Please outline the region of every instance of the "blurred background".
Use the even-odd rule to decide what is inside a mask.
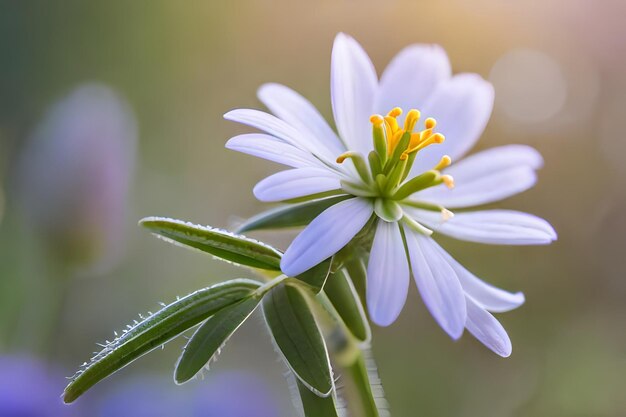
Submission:
[[[330,119],[329,82],[330,50],[337,31],[351,33],[367,50],[380,73],[392,56],[408,43],[439,43],[447,50],[455,72],[477,72],[495,84],[495,112],[477,149],[518,142],[536,147],[546,159],[537,187],[497,206],[532,212],[549,220],[559,232],[559,241],[548,247],[495,247],[441,240],[442,244],[471,271],[495,285],[526,293],[527,303],[515,312],[497,315],[512,339],[514,350],[510,359],[499,358],[467,335],[455,344],[437,327],[412,287],[406,309],[394,326],[374,329],[374,353],[394,417],[430,416],[626,416],[626,287],[624,255],[626,244],[626,78],[626,2],[621,0],[471,1],[229,1],[70,1],[0,1],[0,416],[166,416],[285,417],[294,415],[287,381],[259,317],[251,319],[235,336],[205,378],[179,387],[170,378],[183,341],[174,341],[98,385],[70,407],[59,405],[65,381],[96,347],[141,314],[196,289],[250,273],[159,241],[135,225],[146,215],[169,216],[222,227],[267,208],[255,200],[250,190],[256,182],[277,169],[270,163],[223,149],[226,139],[244,130],[221,119],[224,112],[236,107],[261,107],[255,96],[257,87],[268,81],[281,82],[304,94]],[[259,238],[285,249],[293,234],[258,234]]]

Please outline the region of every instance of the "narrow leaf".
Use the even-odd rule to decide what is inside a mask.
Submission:
[[[160,346],[224,308],[236,303],[249,296],[261,285],[257,281],[240,279],[222,283],[196,291],[166,306],[160,310],[125,330],[123,334],[111,342],[107,342],[103,349],[79,370],[65,389],[64,398],[65,403],[71,403],[95,384],[142,356]]]
[[[334,395],[330,395],[326,397],[320,397],[310,391],[308,387],[303,384],[300,380],[297,380],[297,385],[305,417],[338,417]]]
[[[203,251],[223,260],[237,264],[257,268],[280,271],[281,252],[270,246],[256,240],[220,229],[198,225],[178,220],[158,217],[149,217],[141,220],[139,224],[158,236],[172,243],[176,243]]]
[[[316,293],[320,292],[323,288],[329,276],[332,263],[332,257],[309,269],[295,278],[305,283]]]
[[[331,369],[326,345],[305,298],[300,289],[290,285],[280,284],[272,289],[263,299],[263,309],[266,321],[273,338],[291,370],[302,383],[310,390],[317,395],[323,397],[330,395],[334,387]]]
[[[236,230],[237,233],[242,233],[254,230],[287,228],[304,226],[308,224],[323,211],[334,205],[351,197],[346,195],[340,195],[316,200],[303,203],[279,207],[259,214],[249,219]]]
[[[181,384],[191,379],[216,355],[220,348],[245,321],[252,313],[260,302],[260,298],[253,297],[244,300],[234,305],[224,308],[211,317],[196,330],[186,345],[182,354],[180,357],[176,366],[174,377],[176,383]]]
[[[342,270],[340,270],[329,277],[324,287],[324,291],[335,308],[344,323],[350,332],[359,342],[366,343],[371,339],[371,330],[362,304],[352,282],[348,278]]]

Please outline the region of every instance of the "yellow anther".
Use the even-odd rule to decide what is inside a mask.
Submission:
[[[454,217],[454,213],[449,210],[445,208],[442,208],[441,213],[442,220],[444,221],[444,222],[449,220]]]
[[[385,120],[384,120],[383,116],[382,116],[378,114],[375,114],[370,117],[370,121],[373,125],[378,126],[382,125],[383,124]]]
[[[351,157],[352,153],[353,152],[348,151],[338,156],[336,160],[337,163],[342,164],[347,158]]]
[[[447,174],[441,176],[441,179],[446,186],[447,187],[450,189],[453,189],[455,185],[454,180],[452,176]]]
[[[439,162],[433,169],[439,171],[447,167],[452,163],[451,159],[448,155],[444,155]]]
[[[436,126],[436,120],[433,118],[427,118],[425,122],[425,125],[426,129],[434,129]]]
[[[387,116],[391,117],[396,118],[402,114],[403,112],[403,111],[400,107],[396,107],[389,111],[389,112]]]
[[[420,117],[420,113],[418,110],[412,109],[407,113],[404,124],[404,130],[407,132],[412,132],[416,124]]]
[[[445,141],[445,137],[440,133],[435,133],[427,138],[424,142],[420,143],[420,147],[424,147],[434,143],[440,144],[444,142]]]

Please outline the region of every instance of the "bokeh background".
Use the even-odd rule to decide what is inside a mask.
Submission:
[[[447,50],[455,72],[477,72],[494,83],[496,92],[495,112],[477,149],[512,143],[525,143],[540,150],[546,161],[536,188],[497,205],[532,212],[549,220],[559,232],[559,241],[548,247],[495,247],[441,240],[442,244],[476,274],[501,287],[525,291],[527,302],[520,310],[498,316],[510,334],[514,348],[512,357],[502,360],[467,335],[453,344],[429,316],[414,288],[399,321],[389,328],[375,328],[373,348],[394,417],[430,416],[625,416],[626,408],[626,284],[624,255],[626,246],[626,24],[626,2],[621,0],[469,1],[214,1],[0,1],[0,416],[10,416],[25,404],[34,407],[30,415],[147,416],[254,416],[240,405],[252,402],[261,417],[294,416],[288,384],[259,317],[253,318],[237,333],[205,378],[180,387],[171,383],[171,372],[183,342],[177,341],[129,366],[89,392],[74,405],[55,408],[66,380],[97,346],[141,313],[215,281],[249,274],[210,258],[157,241],[135,225],[146,215],[164,215],[224,227],[266,208],[250,193],[254,183],[277,169],[272,164],[223,149],[226,140],[243,129],[223,120],[221,114],[235,107],[261,107],[255,96],[257,87],[268,80],[287,84],[309,98],[329,118],[329,69],[332,41],[338,31],[348,32],[363,44],[380,72],[396,51],[413,42],[439,43]],[[91,147],[53,146],[32,156],[32,145],[54,136],[50,127],[60,103],[82,85],[95,82],[110,94],[119,114],[101,122],[120,123],[120,144],[102,148],[112,135],[96,130]],[[257,235],[284,249],[292,233]],[[56,178],[53,164],[69,164],[70,177]],[[106,188],[113,208],[104,211],[100,186]],[[92,182],[68,181],[102,175]],[[87,168],[102,162],[102,170]]]

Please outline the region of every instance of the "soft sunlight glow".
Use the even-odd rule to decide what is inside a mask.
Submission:
[[[568,87],[561,68],[558,62],[550,56],[543,52],[527,49],[520,49],[509,52],[501,57],[492,68],[489,78],[498,93],[496,108],[501,111],[511,120],[521,123],[534,123],[547,121],[553,118],[562,110],[567,97]]]

